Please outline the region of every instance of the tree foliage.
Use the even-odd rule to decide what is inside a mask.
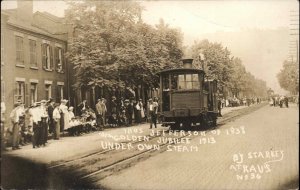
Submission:
[[[297,94],[299,90],[299,64],[295,63],[297,62],[292,62],[284,61],[283,66],[283,67],[279,73],[277,75],[278,80],[281,87],[282,88],[288,91],[293,94]]]
[[[145,24],[141,18],[142,8],[139,3],[131,1],[86,1],[84,2],[69,2],[69,8],[66,13],[66,21],[73,26],[74,30],[73,40],[70,44],[70,48],[67,54],[68,59],[73,63],[76,71],[76,82],[75,87],[86,86],[106,86],[112,88],[136,87],[139,85],[152,86],[156,86],[155,73],[165,67],[172,67],[177,65],[182,56],[182,35],[179,30],[170,28],[162,21],[155,27]]]
[[[190,49],[189,53],[195,60],[195,67],[202,68],[204,69],[208,78],[214,78],[218,80],[218,86],[220,90],[225,86],[226,87],[236,94],[243,92],[244,95],[251,96],[266,96],[267,90],[266,82],[262,80],[255,78],[251,73],[246,71],[241,59],[236,57],[232,56],[230,51],[219,43],[212,43],[207,40],[202,40],[202,41],[194,43]],[[201,62],[199,57],[199,53],[204,55],[204,60]]]

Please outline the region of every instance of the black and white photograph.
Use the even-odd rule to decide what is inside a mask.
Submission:
[[[67,189],[136,190],[299,190],[299,0],[293,0],[91,0],[2,0],[1,6],[1,189],[41,189],[62,190]]]

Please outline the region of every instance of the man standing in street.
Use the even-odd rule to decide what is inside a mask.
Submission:
[[[101,103],[102,105],[101,99],[98,99],[98,101],[96,105],[96,115],[97,127],[100,129],[98,130],[102,130],[103,126],[103,112],[102,107]]]
[[[284,100],[285,106],[288,108],[289,107],[288,102],[288,97],[286,96],[285,95]]]
[[[136,105],[137,115],[137,119],[136,121],[139,125],[141,123],[142,115],[141,117],[141,112],[143,108],[142,99],[139,99],[139,100]]]
[[[152,125],[154,124],[154,127],[157,128],[157,116],[158,106],[157,99],[158,98],[154,97],[154,102],[151,98],[149,101],[149,110],[151,118],[150,123],[150,129],[152,129]]]
[[[54,127],[55,125],[53,132],[53,136],[54,140],[59,140],[60,136],[60,123],[61,115],[59,107],[61,105],[58,103],[56,103],[53,111],[53,115]]]
[[[48,125],[49,123],[49,133],[53,133],[54,129],[53,113],[54,107],[54,102],[52,98],[50,98],[50,100],[48,102],[49,106],[48,104],[47,110],[49,118]]]
[[[222,107],[222,103],[220,98],[219,97],[217,101],[218,111],[218,116],[221,117],[222,117],[221,111]]]
[[[126,105],[126,116],[128,121],[128,125],[131,126],[132,124],[133,108],[134,110],[133,106],[133,103],[131,99],[130,103],[128,99],[128,103]]]
[[[13,127],[12,132],[13,133],[12,140],[12,150],[21,149],[19,146],[19,141],[20,123],[20,118],[22,113],[21,112],[21,101],[17,101],[14,105],[14,109],[11,111],[10,116]]]
[[[40,107],[41,119],[41,139],[40,144],[44,146],[46,146],[47,141],[48,137],[48,114],[46,108],[46,100],[42,100],[41,103]]]
[[[33,148],[39,147],[40,146],[41,132],[41,116],[40,107],[39,109],[40,102],[35,102],[32,109],[31,108],[31,112],[33,123],[33,132],[34,132],[32,140],[33,146]]]
[[[106,115],[107,111],[106,102],[105,98],[101,98],[101,102],[102,114],[102,119],[103,125],[105,128],[106,124]]]

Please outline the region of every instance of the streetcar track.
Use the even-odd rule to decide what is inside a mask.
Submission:
[[[138,157],[139,157],[152,151],[156,152],[152,149],[148,149],[150,150],[147,150],[138,154],[136,154],[127,158],[123,159],[104,167],[99,170],[86,175],[82,177],[81,178],[81,179],[85,179],[87,178],[95,175],[104,172],[110,168],[112,168]],[[264,106],[265,105],[259,105],[261,106],[252,107],[249,109],[241,110],[241,112],[240,114],[236,114],[236,113],[231,116],[227,117],[229,118],[224,118],[218,125],[218,127],[227,124],[225,123],[231,120],[234,120],[245,115],[249,113],[257,110]],[[162,144],[161,147],[166,147],[167,145],[174,144],[174,142],[172,143],[167,143],[169,142]],[[190,136],[190,140],[194,140],[192,139],[199,137],[195,135],[196,136]],[[185,135],[178,138],[176,139],[180,139],[185,137],[188,135]],[[101,178],[104,178],[106,177],[110,175],[108,175],[103,177]],[[149,158],[151,156],[150,154]]]
[[[175,144],[175,140],[173,143],[168,142],[161,144],[160,145],[161,149],[158,151],[154,149],[150,148],[143,151],[139,151],[135,150],[139,153],[132,152],[135,154],[122,159],[118,159],[117,161],[107,164],[109,165],[104,165],[97,170],[90,173],[84,174],[78,177],[82,180],[86,179],[99,174],[104,173],[108,171],[113,168],[122,168],[118,170],[122,170],[125,167],[129,167],[133,164],[137,164],[136,163],[132,163],[126,164],[132,160],[137,159],[137,160],[142,159],[144,155],[148,155],[148,157],[150,157],[159,152],[163,152],[167,150],[166,149],[167,145],[170,145]],[[93,160],[94,156],[98,155],[102,155],[107,153],[109,152],[113,152],[116,154],[122,154],[122,152],[124,152],[129,151],[126,149],[121,151],[119,150],[114,149],[110,149],[108,150],[104,150],[95,152],[69,161],[52,166],[48,167],[49,169],[56,168],[62,166],[66,166],[72,163],[82,160],[87,159],[87,161],[92,160]],[[263,105],[252,107],[249,109],[240,110],[240,112],[241,113],[237,113],[239,110],[236,112],[228,113],[228,116],[220,121],[220,123],[218,123],[216,128],[218,128],[226,124],[226,123],[248,114],[259,109],[260,108],[264,106]],[[115,143],[135,144],[140,143],[145,141],[128,141],[124,142],[117,142]],[[160,135],[154,135],[156,136],[148,135],[147,135],[151,141],[163,136],[162,132]],[[169,134],[170,130],[165,130],[170,136],[171,137],[177,140],[178,140],[187,136],[189,135],[183,135],[179,137],[175,137]],[[194,140],[192,139],[199,137],[196,135],[191,135],[189,140]],[[112,174],[112,173],[102,176],[101,179],[102,179]],[[203,131],[209,131],[215,129],[207,129]],[[159,130],[159,132],[163,131],[164,130]],[[122,167],[117,167],[120,166]]]
[[[77,158],[67,161],[66,161],[62,163],[50,166],[47,168],[50,169],[55,168],[78,161],[92,156],[104,154],[108,152],[114,151],[114,149],[110,149],[108,150],[104,150],[98,151],[85,155],[81,157]],[[135,142],[129,141],[124,141],[122,142],[116,142],[121,144],[122,143],[127,144],[131,143],[132,144],[136,144],[141,142],[143,141],[133,141]],[[146,135],[144,136],[149,137],[149,140],[151,140],[158,137],[160,137],[163,135],[157,136]],[[161,129],[160,131],[162,131]]]
[[[148,153],[153,151],[154,152],[156,151],[152,149],[147,149],[149,150],[142,151],[142,152],[129,157],[122,160],[120,160],[107,166],[105,166],[99,170],[91,173],[80,178],[83,179],[84,179],[100,173],[105,171],[118,165],[131,160],[140,156]],[[170,143],[165,143],[160,145],[160,147],[164,148],[165,147],[168,145],[175,144],[174,142]],[[183,136],[182,136],[176,139],[180,139],[185,137],[189,135],[185,135]],[[194,136],[195,138],[198,136]]]

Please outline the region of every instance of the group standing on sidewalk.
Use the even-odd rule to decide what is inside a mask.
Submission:
[[[74,108],[67,106],[68,100],[62,99],[59,104],[51,98],[48,101],[44,100],[32,103],[29,107],[25,108],[23,103],[20,99],[14,104],[14,108],[9,115],[10,119],[11,125],[5,120],[4,114],[6,110],[4,102],[1,102],[1,146],[2,150],[7,150],[6,145],[11,145],[13,150],[20,149],[21,145],[25,145],[32,142],[32,148],[46,147],[48,142],[48,138],[51,137],[55,140],[59,140],[61,138],[61,134],[66,131],[71,135],[78,135],[92,131],[103,130],[107,127],[131,126],[134,124],[139,124],[145,121],[150,122],[150,128],[157,126],[158,98],[149,99],[144,105],[142,99],[135,100],[134,98],[128,99],[120,98],[119,101],[113,96],[110,103],[110,110],[108,111],[105,98],[99,98],[95,107],[95,111],[91,109],[86,100],[83,100],[77,107],[77,116],[73,113]]]

